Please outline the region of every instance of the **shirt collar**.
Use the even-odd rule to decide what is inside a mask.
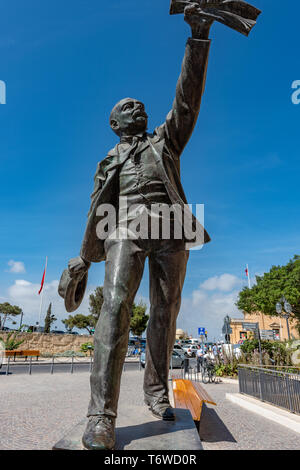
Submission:
[[[139,141],[143,140],[146,134],[142,132],[142,133],[137,134],[133,136],[122,136],[120,140],[120,143],[127,143],[131,144],[132,143],[134,138],[138,138],[138,142]]]

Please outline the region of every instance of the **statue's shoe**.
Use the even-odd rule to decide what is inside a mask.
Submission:
[[[145,397],[145,402],[149,407],[150,410],[155,417],[163,420],[170,421],[174,421],[175,419],[175,414],[174,410],[169,401],[168,397],[153,397],[153,399],[151,399],[147,397],[146,399]]]
[[[96,416],[90,416],[86,429],[82,438],[82,442],[85,448],[89,450],[112,450],[115,445],[115,419],[108,416],[100,415]]]

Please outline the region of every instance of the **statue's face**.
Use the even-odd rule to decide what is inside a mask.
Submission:
[[[126,98],[122,100],[113,108],[110,119],[110,123],[113,130],[115,132],[119,135],[123,134],[126,135],[135,135],[146,131],[148,122],[148,117],[145,111],[145,108],[143,103],[135,99],[130,98]]]

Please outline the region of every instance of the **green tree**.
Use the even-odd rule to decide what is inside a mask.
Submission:
[[[51,327],[51,326],[57,319],[53,313],[52,315],[52,303],[49,304],[49,305],[45,319],[44,332],[46,333],[50,333]]]
[[[3,329],[5,325],[6,320],[19,315],[22,313],[22,309],[18,306],[14,306],[6,302],[7,303],[0,304],[0,329]]]
[[[146,314],[147,306],[142,301],[138,304],[133,303],[131,320],[130,323],[130,329],[133,335],[137,336],[141,336],[142,334],[145,330],[149,319],[149,315]]]
[[[5,339],[0,337],[0,340],[3,341],[5,349],[6,350],[16,350],[23,342],[24,344],[25,339],[19,340],[17,338],[20,332],[20,328],[18,331],[8,333],[6,338]]]
[[[93,315],[89,315],[77,314],[73,316],[71,314],[67,319],[63,320],[62,321],[68,330],[72,330],[75,327],[79,329],[86,329],[91,336],[94,330],[95,321]]]
[[[91,336],[95,329],[101,310],[104,299],[103,296],[103,288],[104,287],[100,286],[95,289],[94,293],[90,294],[89,299],[89,309],[90,315],[78,314],[74,316],[70,315],[67,319],[63,320],[62,321],[68,330],[73,331],[71,330],[75,327],[79,329],[86,329]]]
[[[94,319],[94,327],[95,327],[99,318],[104,300],[103,293],[103,287],[101,286],[102,287],[97,287],[94,292],[94,293],[90,294],[89,299],[89,306],[90,304],[89,310]]]
[[[283,266],[272,266],[271,270],[262,276],[256,276],[256,284],[250,289],[246,287],[239,293],[238,300],[236,304],[238,308],[250,314],[258,311],[271,316],[277,316],[276,309],[276,304],[280,299],[284,295],[292,307],[293,314],[292,315],[297,321],[297,327],[300,332],[300,255],[295,255],[293,259]]]

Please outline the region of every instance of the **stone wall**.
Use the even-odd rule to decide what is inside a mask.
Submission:
[[[38,350],[42,353],[61,353],[69,350],[80,351],[81,344],[88,342],[93,342],[93,336],[87,335],[54,334],[32,333],[20,333],[17,338],[18,340],[25,339],[24,343],[21,344],[18,349],[21,350]],[[5,340],[8,333],[0,332],[0,337]]]

